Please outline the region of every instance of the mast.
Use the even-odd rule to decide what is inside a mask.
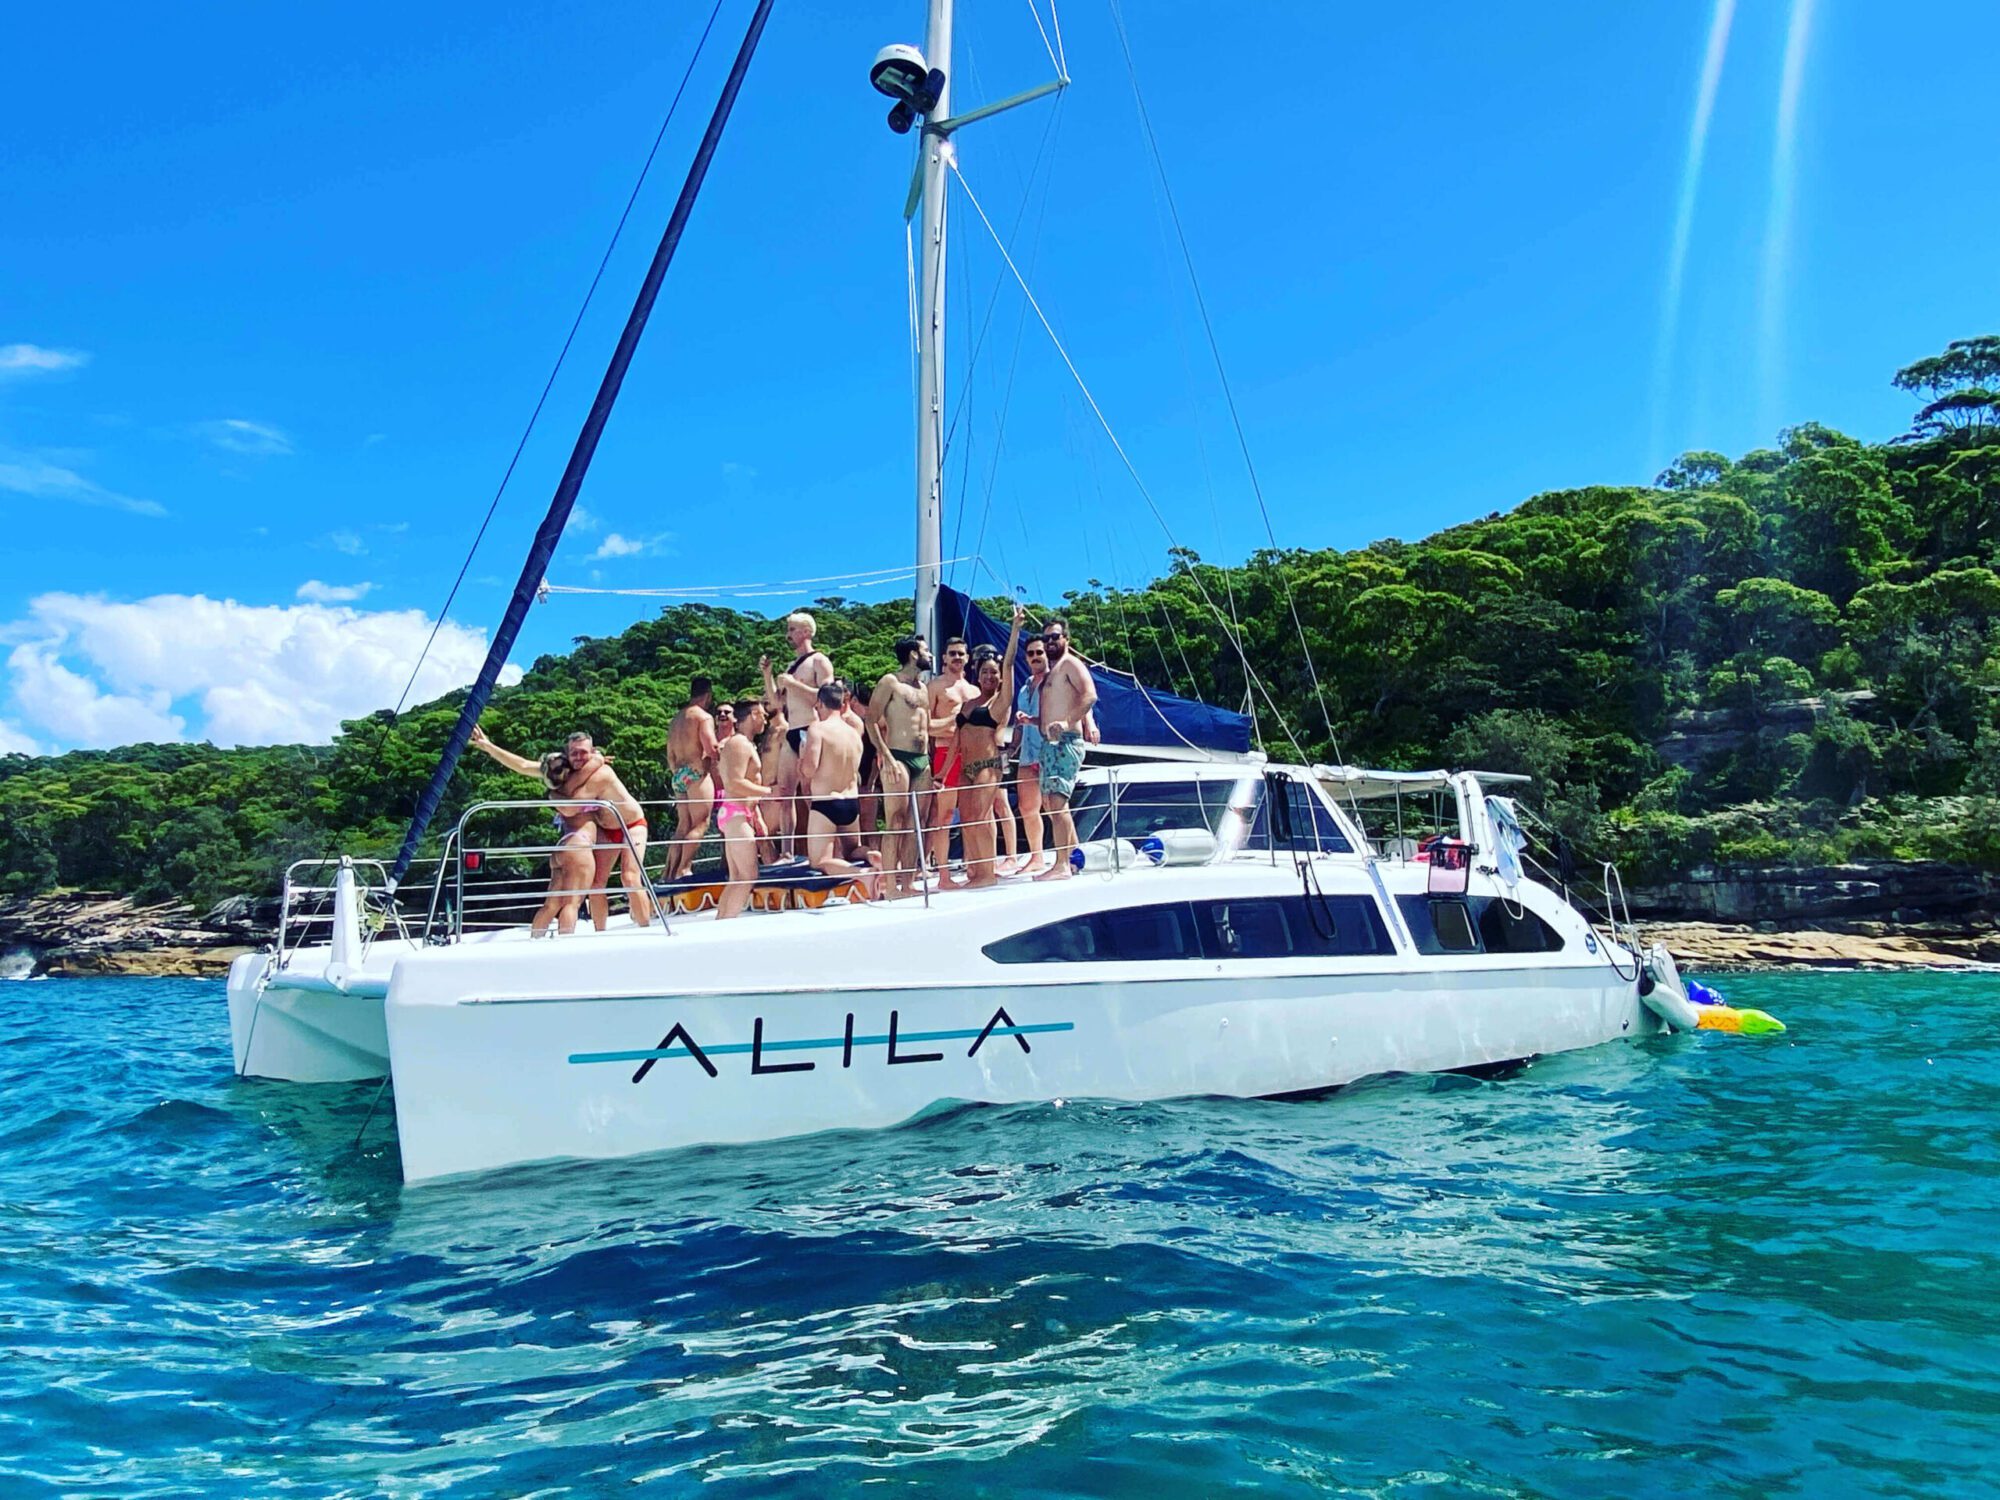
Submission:
[[[759,0],[646,275],[545,516],[537,532],[508,605],[431,778],[419,797],[387,883],[393,891],[407,872],[509,654],[569,518],[641,336],[696,201],[768,19],[773,0]]]
[[[947,165],[952,147],[949,130],[940,126],[949,119],[953,0],[930,0],[924,54],[935,78],[942,74],[943,84],[922,125],[921,236],[918,296],[915,631],[938,643],[937,604],[941,580],[944,393],[943,357],[946,304]]]

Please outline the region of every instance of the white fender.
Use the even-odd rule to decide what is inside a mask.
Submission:
[[[1688,998],[1685,984],[1671,955],[1663,944],[1656,941],[1643,957],[1643,964],[1655,983],[1641,998],[1645,1006],[1673,1029],[1692,1032],[1698,1025],[1698,1011]]]

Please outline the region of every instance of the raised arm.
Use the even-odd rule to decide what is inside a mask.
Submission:
[[[539,781],[542,777],[539,763],[506,750],[491,741],[482,729],[475,725],[471,732],[469,743],[506,768]]]
[[[995,723],[1003,726],[1009,722],[1013,710],[1015,682],[1014,678],[1015,660],[1026,612],[1023,605],[1016,603],[1013,612],[1012,625],[1004,654],[1001,659],[1002,679],[996,707],[991,710]]]
[[[822,652],[814,651],[801,666],[810,675],[806,677],[795,676],[789,670],[776,674],[775,681],[781,687],[806,693],[812,693],[832,679],[833,674],[830,659]]]
[[[574,798],[578,796],[582,787],[600,770],[607,765],[609,758],[600,751],[595,751],[581,768],[572,768],[559,789],[559,795],[564,798]]]
[[[760,657],[760,669],[764,686],[764,699],[767,713],[779,702],[779,690],[775,681],[769,655]]]

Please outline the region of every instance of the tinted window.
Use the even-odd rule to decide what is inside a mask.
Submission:
[[[1565,941],[1548,923],[1524,906],[1485,896],[1465,898],[1412,895],[1399,898],[1400,909],[1420,953],[1431,955],[1474,952],[1503,953],[1560,952]]]
[[[1471,907],[1464,898],[1445,898],[1411,895],[1399,898],[1400,909],[1419,952],[1428,955],[1481,951]]]
[[[1375,902],[1362,896],[1298,897],[1221,901],[1176,902],[1101,911],[1037,927],[990,943],[982,951],[999,963],[1143,961],[1387,954],[1394,950]]]
[[[1564,946],[1562,937],[1540,917],[1524,906],[1487,898],[1478,914],[1478,929],[1487,951],[1497,953],[1526,953],[1558,951]]]
[[[1362,896],[1297,897],[1193,902],[1205,957],[1215,958],[1271,958],[1384,954],[1394,951],[1375,902]]]
[[[1163,903],[1150,906],[1112,909],[1048,924],[985,945],[984,953],[998,963],[1136,961],[1164,961],[1200,957],[1186,903]]]

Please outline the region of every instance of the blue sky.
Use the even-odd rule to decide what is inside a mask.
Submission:
[[[313,736],[395,695],[522,428],[709,8],[602,0],[589,6],[39,8],[8,19],[11,71],[0,112],[0,503],[12,516],[0,580],[0,751],[178,736],[236,742]],[[1567,483],[1644,481],[1684,447],[1740,452],[1809,417],[1873,438],[1900,431],[1911,404],[1887,382],[1899,364],[2000,324],[1992,262],[2000,205],[1980,176],[2000,9],[1826,0],[1725,4],[1726,48],[1712,3],[1384,9],[1277,4],[1126,0],[1134,55],[1280,542],[1345,546],[1428,531]],[[880,43],[919,37],[922,6],[781,1],[550,580],[625,588],[776,581],[900,565],[911,556],[911,415],[901,204],[913,147],[887,130],[864,71]],[[1073,0],[1060,11],[1073,88],[959,138],[966,178],[1001,227],[1183,545],[1231,561],[1266,541],[1156,188],[1109,10]],[[1133,585],[1159,572],[1166,543],[1033,322],[1026,323],[983,229],[955,197],[952,401],[965,397],[948,489],[991,573],[1046,597],[1091,578]],[[731,0],[422,687],[468,677],[562,464],[751,6]],[[1051,68],[1026,4],[965,0],[954,76],[960,108],[1042,81]],[[517,661],[643,615],[647,600],[567,597],[534,610]],[[1698,180],[1687,173],[1707,57],[1712,88]],[[1670,298],[1677,222],[1685,227],[1679,299]]]

